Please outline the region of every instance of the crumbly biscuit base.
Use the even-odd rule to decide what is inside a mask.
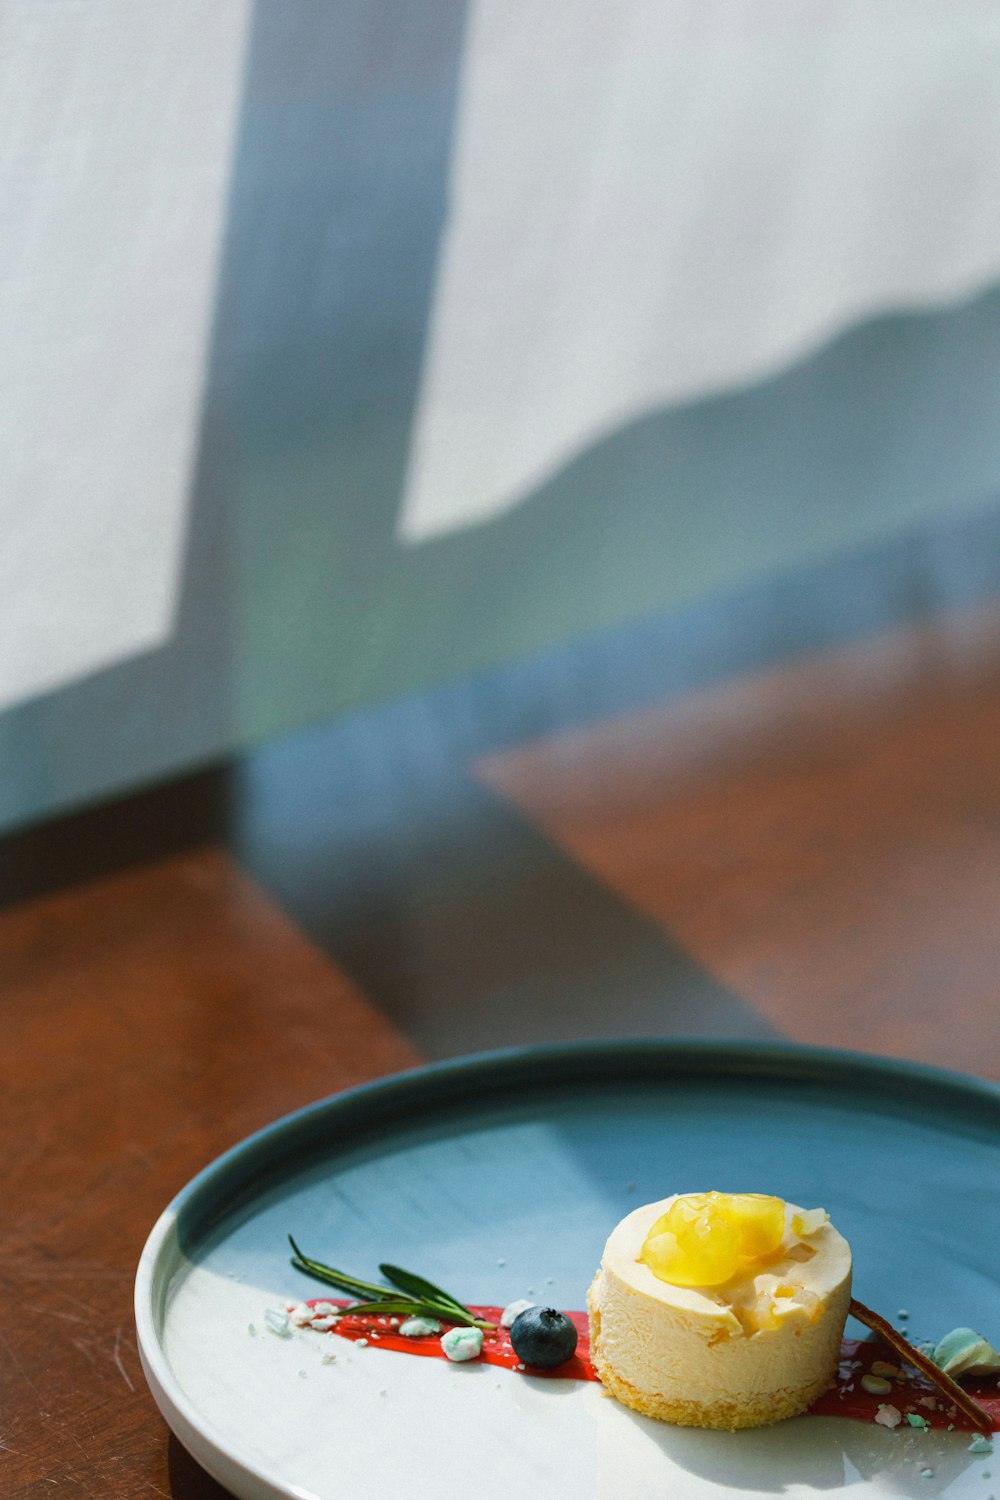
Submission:
[[[722,1430],[734,1430],[769,1425],[804,1412],[832,1382],[832,1374],[828,1373],[804,1388],[775,1391],[752,1400],[703,1403],[671,1399],[662,1394],[641,1391],[622,1378],[604,1358],[601,1349],[600,1326],[601,1320],[594,1293],[595,1282],[588,1292],[588,1308],[590,1316],[590,1354],[593,1365],[604,1387],[623,1404],[649,1417],[677,1425]]]

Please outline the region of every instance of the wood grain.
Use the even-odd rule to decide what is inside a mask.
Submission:
[[[0,1276],[5,1305],[0,1330],[0,1492],[12,1499],[170,1495],[177,1500],[205,1500],[224,1494],[170,1437],[145,1387],[135,1345],[131,1306],[133,1272],[145,1237],[162,1208],[191,1175],[246,1133],[311,1100],[420,1061],[411,1048],[218,850],[208,849],[9,910],[0,917],[0,976],[3,1034],[0,1104]]]
[[[1000,606],[992,605],[713,687],[686,699],[484,760],[478,773],[619,895],[664,926],[690,954],[796,1041],[899,1055],[1000,1078]]]

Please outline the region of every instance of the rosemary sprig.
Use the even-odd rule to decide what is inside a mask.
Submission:
[[[443,1315],[440,1305],[405,1299],[387,1299],[351,1305],[346,1311],[351,1315],[376,1316],[395,1314],[403,1314],[410,1317],[432,1317],[439,1320]],[[456,1321],[453,1317],[446,1321]]]
[[[292,1267],[362,1300],[348,1310],[353,1314],[376,1316],[401,1313],[411,1316],[427,1316],[450,1323],[493,1331],[495,1325],[478,1317],[449,1294],[423,1278],[397,1267],[383,1264],[379,1269],[393,1285],[389,1287],[368,1282],[306,1256],[289,1233],[288,1238],[293,1252]]]
[[[473,1317],[471,1310],[434,1284],[419,1276],[387,1263],[380,1263],[379,1270],[393,1286],[399,1288],[404,1293],[422,1300],[450,1306],[467,1317]]]
[[[294,1253],[292,1263],[297,1268],[316,1278],[336,1287],[354,1297],[383,1299],[386,1295],[394,1295],[386,1287],[367,1282],[307,1257],[289,1233],[288,1238]]]

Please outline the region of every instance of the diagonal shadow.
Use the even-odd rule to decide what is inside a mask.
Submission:
[[[421,743],[422,701],[413,700],[267,745],[247,758],[240,769],[234,848],[241,863],[428,1057],[441,1057],[489,1048],[610,1036],[773,1037],[777,1031],[754,1008],[696,962],[655,923],[644,917],[539,833],[517,811],[470,778],[452,756]]]
[[[364,588],[374,536],[380,561],[388,554],[445,210],[448,163],[466,0],[431,0],[417,8],[395,0],[373,7],[364,0],[255,0],[218,280],[176,622],[169,643],[0,713],[0,827],[11,827],[229,755],[252,738],[255,689],[244,675],[261,667],[246,641],[261,616],[253,591],[265,586],[268,609],[297,594],[315,524],[354,562],[358,586]],[[313,455],[319,442],[335,451],[319,492],[295,492],[295,455]],[[274,553],[275,571],[261,579],[259,562],[272,524],[293,548]],[[312,713],[336,707],[335,678],[328,668]]]

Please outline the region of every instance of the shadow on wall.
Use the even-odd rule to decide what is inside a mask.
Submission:
[[[11,710],[0,719],[0,824],[12,826],[209,759],[298,724],[749,585],[759,589],[757,620],[773,655],[823,637],[824,593],[811,585],[794,618],[782,611],[795,570],[903,535],[908,543],[892,564],[891,617],[918,614],[995,589],[1000,520],[993,494],[1000,476],[1000,292],[933,314],[887,316],[849,332],[799,366],[754,388],[645,417],[583,453],[517,511],[486,526],[405,549],[395,536],[447,201],[449,161],[462,52],[465,0],[326,6],[318,0],[257,0],[207,382],[180,617],[170,645]],[[828,629],[858,628],[841,616]]]

